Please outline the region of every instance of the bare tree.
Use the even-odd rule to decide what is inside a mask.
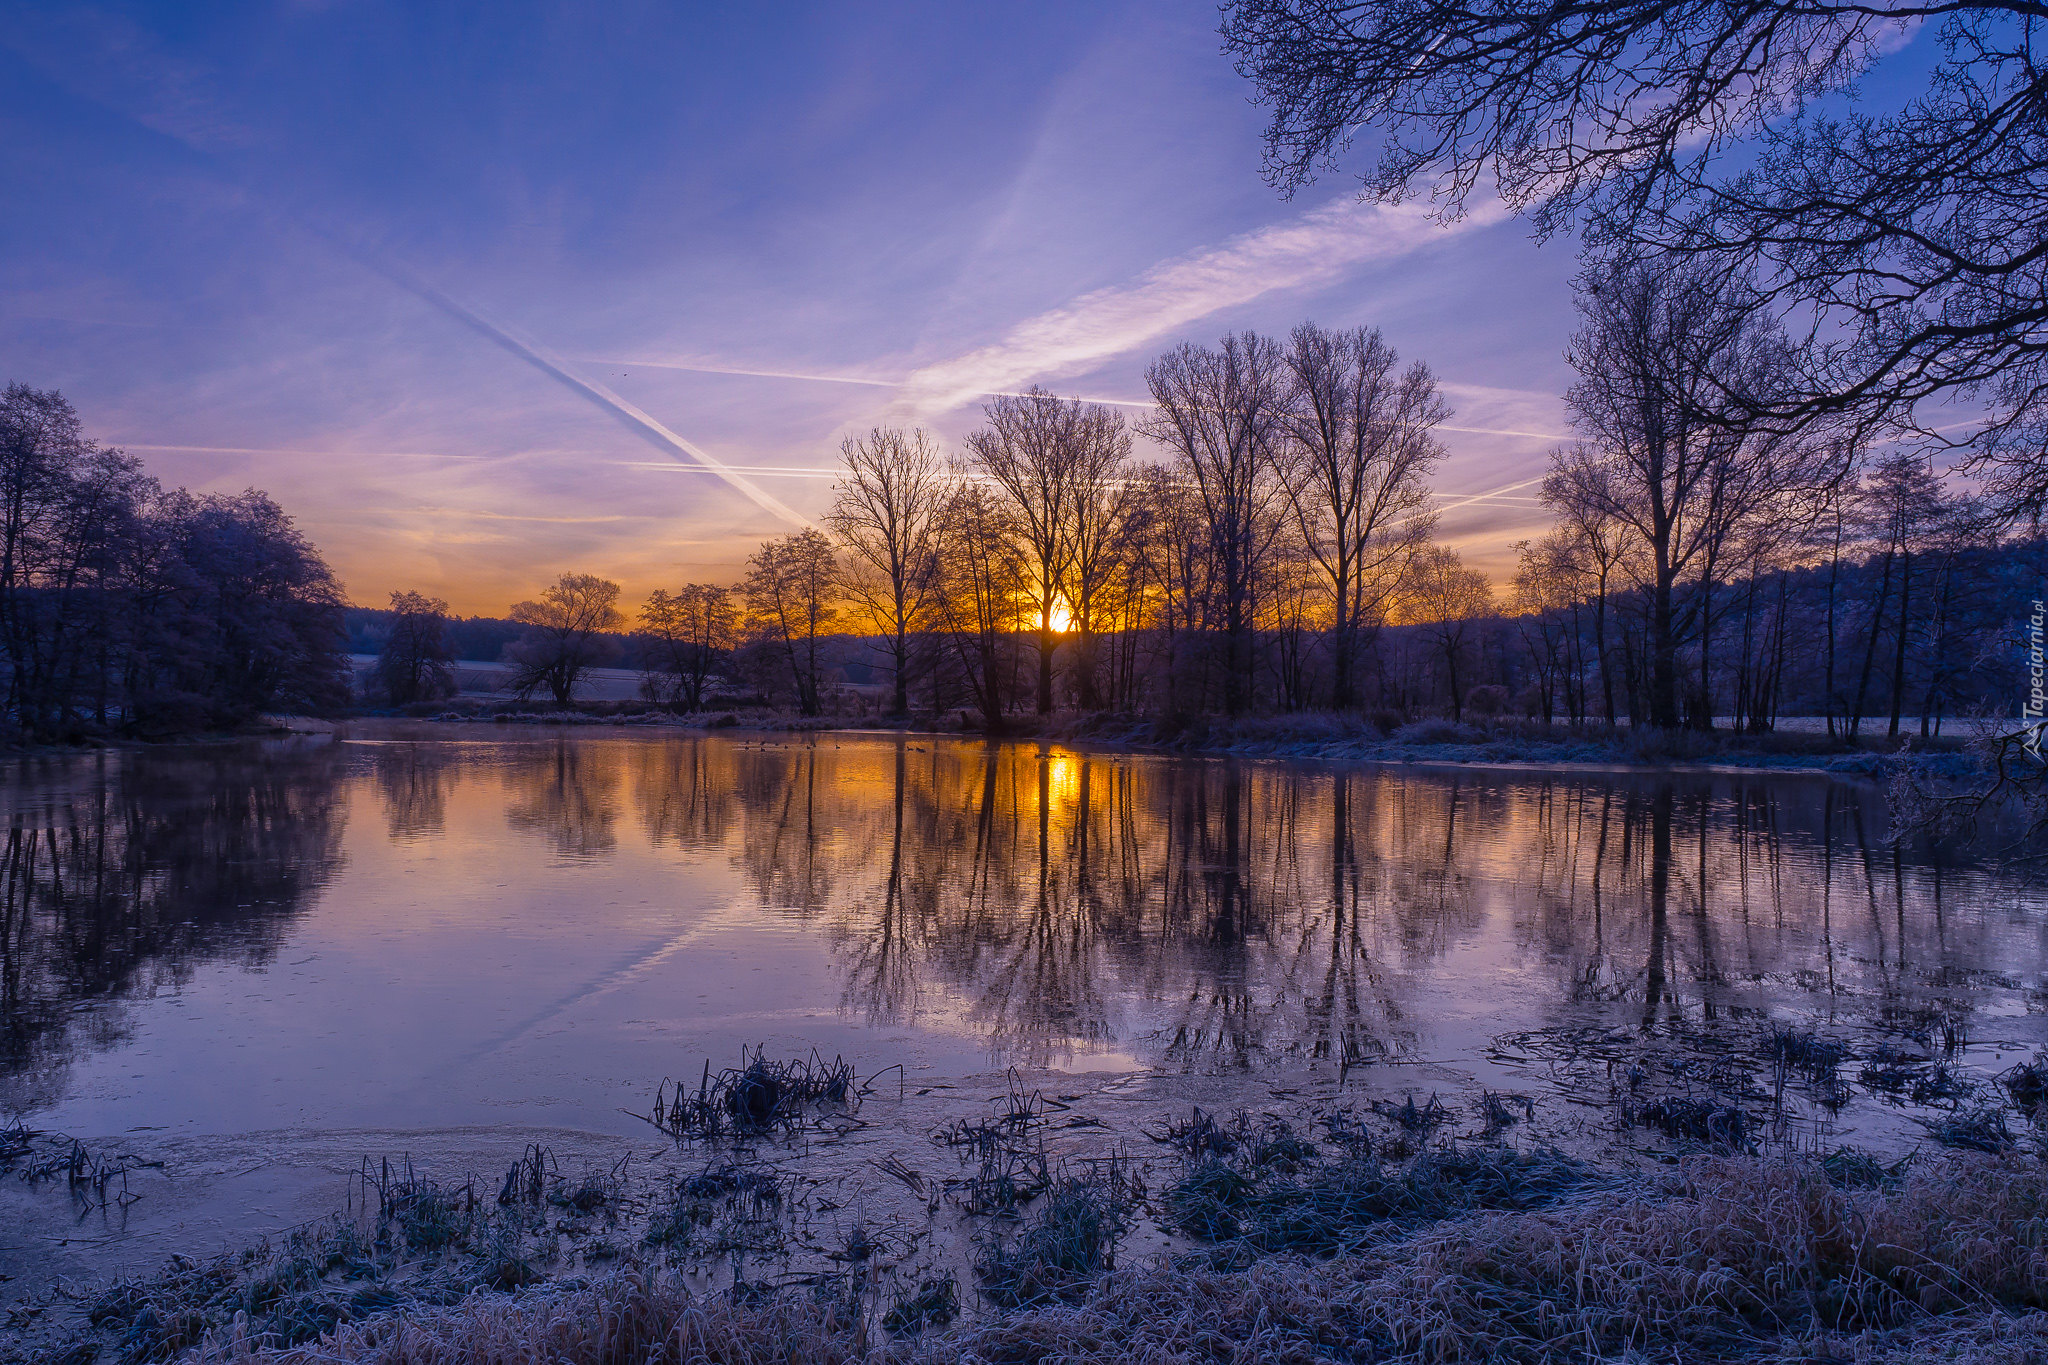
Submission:
[[[1184,344],[1155,361],[1147,373],[1157,412],[1141,429],[1175,455],[1180,474],[1194,486],[1214,567],[1226,647],[1224,701],[1228,714],[1241,715],[1251,703],[1256,594],[1263,564],[1279,530],[1285,490],[1276,470],[1280,447],[1286,435],[1287,373],[1281,348],[1269,338],[1249,332],[1227,336],[1215,350]]]
[[[1642,544],[1649,564],[1650,721],[1670,729],[1681,723],[1678,652],[1689,630],[1700,637],[1702,686],[1709,673],[1706,647],[1716,562],[1738,525],[1784,507],[1779,501],[1819,487],[1842,473],[1841,458],[1828,459],[1829,447],[1742,424],[1741,414],[1769,401],[1787,372],[1783,335],[1757,316],[1745,285],[1684,262],[1625,260],[1591,266],[1581,277],[1582,327],[1569,344],[1568,357],[1580,376],[1566,397],[1584,444],[1555,453],[1545,496],[1588,517],[1620,521]],[[1694,711],[1695,724],[1711,725],[1710,698],[1700,697]],[[1681,599],[1682,582],[1697,585],[1696,602]]]
[[[845,592],[873,629],[883,636],[889,655],[893,680],[893,714],[907,715],[913,635],[927,611],[936,581],[935,558],[939,516],[949,490],[939,451],[926,432],[876,428],[862,438],[847,438],[841,447],[846,473],[837,486],[835,503],[827,522],[848,551],[841,580]]]
[[[1451,414],[1429,369],[1418,362],[1397,374],[1398,356],[1376,329],[1329,330],[1309,323],[1295,329],[1285,358],[1292,380],[1284,464],[1285,485],[1303,542],[1327,581],[1332,608],[1330,639],[1333,704],[1341,710],[1357,704],[1356,661],[1363,626],[1374,620],[1411,554],[1426,541],[1433,524],[1426,481],[1444,453],[1432,431]]]
[[[615,605],[621,592],[618,584],[595,575],[565,572],[535,600],[516,603],[509,618],[528,627],[527,633],[506,650],[514,668],[511,689],[522,698],[545,686],[558,706],[566,708],[572,703],[575,689],[587,671],[618,657],[619,644],[609,633],[625,621]]]
[[[1004,491],[1013,508],[1027,566],[1026,603],[1034,620],[1038,662],[1037,710],[1043,715],[1053,711],[1053,666],[1071,561],[1076,469],[1083,447],[1084,405],[1077,400],[1062,400],[1035,386],[1022,395],[1000,397],[986,407],[987,425],[968,436],[966,444],[973,467]]]
[[[1642,543],[1633,537],[1628,522],[1611,512],[1621,498],[1614,485],[1617,471],[1590,448],[1579,444],[1552,454],[1553,468],[1543,487],[1543,501],[1558,517],[1560,529],[1574,541],[1573,558],[1583,565],[1591,581],[1595,661],[1600,673],[1605,722],[1610,728],[1618,724],[1614,680],[1618,670],[1609,654],[1608,631],[1612,588],[1631,550]]]
[[[67,736],[79,701],[105,712],[106,659],[86,643],[97,638],[109,646],[120,621],[99,618],[110,604],[106,596],[141,528],[145,506],[156,490],[131,457],[88,440],[71,405],[55,390],[41,391],[16,383],[0,394],[0,713],[33,740]]]
[[[377,660],[377,677],[386,696],[396,705],[448,697],[456,692],[452,653],[446,641],[448,603],[413,591],[395,591],[390,595],[391,629]]]
[[[1573,647],[1578,634],[1576,616],[1585,572],[1579,557],[1583,547],[1565,526],[1558,526],[1540,540],[1519,542],[1512,604],[1516,613],[1515,624],[1538,676],[1544,722],[1554,721],[1558,693],[1564,693],[1566,711],[1576,723],[1584,707]]]
[[[1028,599],[1030,568],[1014,507],[993,490],[976,481],[963,479],[953,490],[942,514],[938,558],[940,581],[937,603],[947,633],[957,651],[987,729],[993,733],[1004,726],[1009,694],[1009,640],[1021,622],[1020,604]]]
[[[1067,570],[1062,592],[1069,607],[1076,700],[1083,710],[1098,710],[1103,704],[1098,675],[1097,640],[1112,609],[1111,586],[1122,572],[1127,523],[1135,503],[1130,473],[1131,436],[1120,414],[1105,405],[1082,405],[1073,424],[1067,540]]]
[[[1911,426],[1925,400],[1964,396],[1983,401],[1988,418],[1967,437],[2004,512],[2040,518],[2048,497],[2048,207],[2048,181],[2039,172],[2048,133],[2048,58],[2039,0],[1964,0],[1932,7],[1909,0],[1748,0],[1715,6],[1637,0],[1595,5],[1516,0],[1476,7],[1457,0],[1233,0],[1226,10],[1225,42],[1273,115],[1267,131],[1268,175],[1290,192],[1344,153],[1356,132],[1368,129],[1382,154],[1364,180],[1365,196],[1390,201],[1427,190],[1443,215],[1460,214],[1474,194],[1497,193],[1545,235],[1583,223],[1601,246],[1674,250],[1700,259],[1706,272],[1762,279],[1773,313],[1805,317],[1819,346],[1800,348],[1798,382],[1761,397],[1766,412],[1790,421],[1841,411]],[[1919,61],[1894,40],[1912,25],[1940,19],[1912,54],[1936,48],[1937,58],[1885,108],[1832,118],[1817,111],[1876,65]]]
[[[836,616],[837,563],[830,538],[814,528],[764,543],[749,561],[749,571],[742,588],[754,621],[782,655],[790,670],[802,714],[813,717],[822,711],[818,642],[823,627]]]
[[[340,584],[289,515],[265,493],[251,488],[235,495],[195,495],[179,490],[157,498],[147,513],[172,549],[177,577],[165,601],[165,614],[149,627],[172,657],[159,662],[157,686],[205,699],[204,708],[216,721],[251,716],[270,707],[318,709],[347,703],[349,670],[341,653],[344,595]],[[151,710],[161,699],[138,695],[138,712]],[[167,707],[173,717],[183,706]]]
[[[1461,668],[1467,665],[1493,609],[1492,592],[1485,574],[1465,567],[1455,549],[1431,544],[1411,557],[1400,601],[1399,620],[1415,627],[1442,663],[1455,719],[1462,721],[1465,699],[1461,683]]]
[[[647,674],[656,697],[691,712],[702,709],[710,677],[725,665],[737,643],[737,615],[729,588],[717,585],[689,583],[672,595],[661,589],[654,590],[639,615],[643,632],[651,640]]]
[[[1142,559],[1147,566],[1145,577],[1157,586],[1163,700],[1169,712],[1188,713],[1206,694],[1207,651],[1200,648],[1201,634],[1211,623],[1215,577],[1212,545],[1194,487],[1170,467],[1147,463],[1136,473],[1134,494],[1139,511],[1126,552]]]
[[[1882,568],[1878,595],[1872,604],[1856,695],[1848,719],[1848,735],[1853,740],[1857,736],[1868,693],[1883,619],[1896,577],[1898,602],[1893,635],[1894,658],[1890,681],[1889,739],[1898,738],[1913,610],[1914,554],[1932,541],[1951,509],[1944,487],[1922,458],[1909,451],[1896,451],[1876,461],[1859,499],[1868,539],[1882,547]]]

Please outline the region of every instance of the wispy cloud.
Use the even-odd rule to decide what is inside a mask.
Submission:
[[[1561,441],[1570,440],[1568,436],[1557,433],[1500,428],[1441,424],[1436,429],[1442,431],[1463,434],[1515,437],[1548,441]]]
[[[1396,258],[1462,233],[1506,219],[1506,209],[1490,202],[1448,228],[1433,219],[1426,205],[1362,205],[1348,198],[1290,222],[1245,233],[1219,245],[1162,262],[1126,284],[1101,289],[1015,325],[999,342],[920,368],[905,381],[898,405],[909,416],[949,411],[988,393],[1013,391],[1035,380],[1072,372],[1143,346],[1205,317],[1272,292],[1326,284],[1364,264]]]
[[[326,459],[344,458],[349,460],[372,459],[483,460],[494,457],[479,454],[411,451],[353,451],[267,447],[245,447],[121,441],[114,443],[127,450],[244,455],[311,457]]]
[[[891,388],[901,386],[901,379],[866,377],[775,369],[745,368],[686,359],[649,359],[645,357],[632,359],[606,358],[591,358],[590,363],[626,368],[639,367],[711,374]]]
[[[636,367],[718,375],[753,377],[787,381],[825,383],[896,389],[902,389],[913,382],[912,378],[861,377],[783,369],[748,368],[674,359],[643,359],[591,358],[589,362],[626,369]],[[1155,406],[1150,401],[1091,395],[1080,395],[1085,401],[1113,406],[1149,408]],[[978,392],[970,397],[1023,396],[1019,390],[991,389]]]
[[[1457,414],[1467,425],[1444,424],[1439,430],[1464,434],[1515,437],[1554,442],[1570,441],[1558,395],[1542,391],[1475,384],[1461,381],[1441,380],[1441,388],[1457,405]]]

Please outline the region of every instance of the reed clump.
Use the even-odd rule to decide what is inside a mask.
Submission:
[[[708,1060],[694,1093],[685,1084],[662,1082],[646,1120],[677,1139],[743,1138],[796,1133],[819,1117],[819,1105],[846,1107],[858,1101],[862,1092],[854,1066],[838,1056],[828,1063],[815,1053],[808,1059],[776,1060],[757,1050],[745,1055],[741,1066],[713,1073]]]
[[[1219,1245],[1206,1259],[1213,1264],[1244,1264],[1273,1254],[1330,1254],[1354,1250],[1387,1237],[1389,1232],[1482,1209],[1538,1208],[1586,1185],[1593,1176],[1587,1168],[1553,1151],[1518,1152],[1502,1146],[1464,1146],[1445,1144],[1405,1162],[1386,1159],[1360,1147],[1336,1147],[1323,1159],[1300,1160],[1288,1146],[1241,1147],[1228,1158],[1206,1156],[1192,1163],[1165,1192],[1166,1217],[1182,1233]]]
[[[999,1229],[984,1234],[974,1268],[985,1292],[996,1306],[1009,1309],[1046,1302],[1089,1288],[1114,1268],[1117,1247],[1130,1229],[1141,1192],[1127,1159],[1118,1155],[1061,1171],[1054,1177],[1019,1234],[1006,1235]]]
[[[1106,1270],[1081,1287],[910,1339],[804,1292],[703,1295],[670,1276],[635,1271],[339,1325],[315,1345],[275,1348],[237,1334],[210,1340],[199,1355],[209,1365],[262,1359],[268,1365],[450,1365],[468,1361],[669,1362],[1069,1362],[1073,1365],[1239,1361],[1565,1362],[1596,1358],[2004,1362],[2048,1359],[2048,1168],[2029,1158],[1969,1154],[1928,1157],[1869,1179],[1837,1179],[1822,1159],[1697,1156],[1650,1180],[1590,1182],[1534,1208],[1469,1209],[1332,1258],[1275,1253],[1232,1268],[1173,1260]]]

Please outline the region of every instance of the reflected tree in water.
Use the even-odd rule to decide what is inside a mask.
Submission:
[[[242,747],[27,761],[3,794],[8,822],[0,862],[0,1070],[8,1080],[3,1098],[19,1108],[51,1099],[75,1050],[118,1038],[118,1012],[77,1011],[76,1006],[178,990],[204,962],[263,965],[272,959],[289,928],[340,867],[342,753],[333,745],[296,743],[256,750]]]
[[[509,762],[502,771],[507,794],[506,817],[513,828],[539,833],[562,855],[574,858],[608,855],[617,845],[622,776],[619,753],[564,737],[539,745],[508,748]]]
[[[697,851],[722,848],[732,833],[735,808],[736,767],[730,746],[691,744],[635,746],[630,757],[636,808],[650,843]]]
[[[1665,1030],[1756,1014],[1789,992],[1811,991],[1820,1011],[1901,994],[1900,1011],[1927,1010],[1928,980],[1984,969],[1990,936],[1967,937],[1922,914],[1936,884],[1923,851],[1886,851],[1877,797],[1765,776],[1624,777],[1310,770],[1277,764],[1106,758],[1041,746],[898,744],[746,752],[733,851],[764,903],[823,922],[843,954],[848,1010],[891,1025],[948,1016],[976,1030],[1000,1061],[1038,1062],[1093,1049],[1136,1047],[1161,1064],[1240,1069],[1280,1056],[1350,1065],[1420,1053],[1428,993],[1449,961],[1526,970],[1556,1016]],[[1848,895],[1866,912],[1855,927],[1837,921]],[[1936,972],[1902,973],[1905,944]]]
[[[382,799],[389,837],[396,842],[439,836],[445,829],[448,801],[458,779],[459,751],[446,746],[430,744],[396,744],[376,747],[372,761],[379,793]]]

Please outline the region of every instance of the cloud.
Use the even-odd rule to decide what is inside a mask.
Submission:
[[[326,449],[169,444],[146,442],[123,441],[114,443],[125,449],[164,452],[306,457],[322,459],[346,458],[351,460],[372,459],[480,460],[495,458],[481,454],[413,451],[350,451]]]
[[[1509,216],[1497,202],[1481,206],[1451,226],[1439,224],[1425,205],[1364,205],[1348,198],[1289,222],[1245,233],[1221,244],[1157,264],[1129,283],[1098,290],[1015,325],[999,342],[918,369],[905,382],[897,407],[915,415],[950,411],[986,394],[1013,391],[1038,378],[1075,371],[1143,346],[1205,317],[1277,290],[1324,285],[1368,263],[1397,258]]]
[[[781,369],[742,368],[703,361],[679,359],[637,359],[593,358],[593,363],[624,368],[635,366],[688,372],[891,388],[900,386],[902,380],[804,372]]]

